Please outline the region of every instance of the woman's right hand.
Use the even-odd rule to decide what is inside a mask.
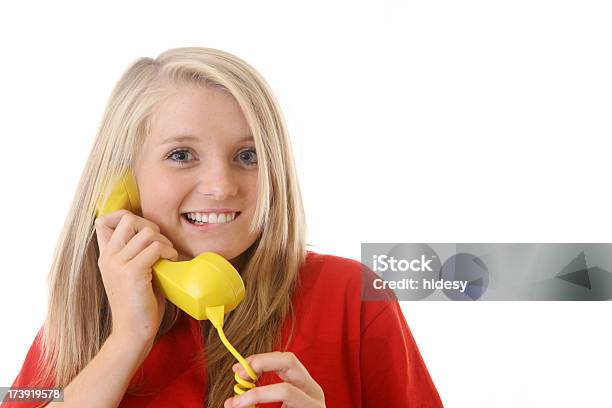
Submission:
[[[98,260],[98,264],[112,313],[112,334],[133,341],[138,341],[145,345],[151,345],[159,328],[165,309],[165,298],[160,288],[154,287],[152,279],[152,265],[161,258],[178,261],[178,254],[170,240],[161,234],[159,226],[148,220],[123,209],[95,219],[95,226],[100,255]]]

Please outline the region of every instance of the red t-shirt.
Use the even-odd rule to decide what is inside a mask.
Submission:
[[[396,299],[373,301],[362,301],[362,284],[367,284],[375,275],[355,260],[308,251],[306,262],[299,272],[301,281],[294,298],[296,321],[293,338],[287,350],[293,352],[324,391],[327,407],[442,407],[442,403]],[[198,321],[182,312],[181,317],[169,332],[160,338],[134,376],[131,384],[146,379],[139,396],[125,395],[119,407],[164,407],[168,406],[203,407],[206,383],[204,368],[193,363],[193,358],[202,345]],[[40,354],[39,331],[26,357],[23,367],[14,382],[13,387],[28,386],[36,371]],[[257,382],[258,386],[281,382],[276,373],[263,373]],[[283,346],[288,338],[290,323],[288,318],[283,326]],[[20,404],[3,404],[2,408],[36,406]],[[281,407],[281,402],[261,405],[268,407]],[[229,366],[227,375],[234,376]]]

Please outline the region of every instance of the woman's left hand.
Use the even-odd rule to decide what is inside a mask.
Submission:
[[[283,402],[282,408],[325,408],[324,391],[314,380],[304,366],[292,352],[272,352],[252,355],[246,358],[249,364],[259,377],[262,372],[274,371],[284,382],[254,388],[239,396],[236,396],[225,401],[224,408],[245,408],[259,403],[278,402]],[[251,380],[248,375],[238,362],[231,368],[244,379]]]

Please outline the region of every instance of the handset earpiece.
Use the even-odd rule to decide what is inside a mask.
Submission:
[[[126,209],[137,215],[141,215],[141,211],[139,191],[136,182],[135,178],[131,170],[128,170],[114,185],[106,200],[102,204],[102,198],[96,202],[96,215],[99,216],[105,215],[122,209]]]

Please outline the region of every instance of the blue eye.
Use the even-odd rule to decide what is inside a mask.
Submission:
[[[184,160],[185,156],[188,155],[192,155],[190,154],[192,153],[185,149],[180,148],[182,149],[176,149],[169,153],[166,159],[170,159],[174,162],[178,163],[180,165],[185,165],[188,161],[189,160]],[[178,158],[176,159],[172,159],[172,157]]]
[[[252,166],[256,165],[257,163],[257,157],[255,149],[249,148],[251,149],[246,149],[240,152],[239,155],[240,159],[244,161],[247,165]]]
[[[178,148],[170,152],[165,158],[182,166],[183,166],[192,161],[188,159],[194,155],[187,149],[182,148]],[[251,148],[240,151],[238,155],[240,161],[242,161],[245,165],[249,166],[253,166],[257,165],[257,157],[255,149]]]

